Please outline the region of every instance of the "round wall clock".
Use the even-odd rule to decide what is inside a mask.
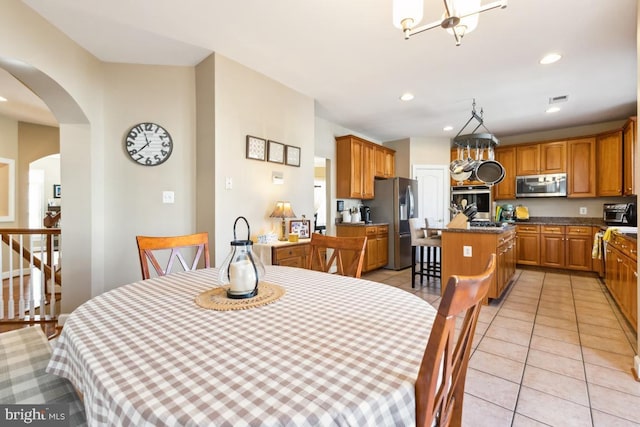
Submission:
[[[125,139],[125,148],[130,158],[139,164],[146,166],[155,166],[163,163],[170,157],[173,147],[173,141],[168,131],[161,126],[154,123],[144,122],[134,125],[128,132]]]

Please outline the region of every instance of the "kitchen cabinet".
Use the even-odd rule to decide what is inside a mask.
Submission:
[[[564,246],[565,233],[564,226],[559,226],[541,225],[540,244],[540,265],[543,266],[559,268],[563,268],[565,264],[565,244]]]
[[[606,247],[606,270],[605,283],[607,288],[623,314],[635,331],[637,327],[637,242],[622,235],[614,234]]]
[[[497,257],[496,284],[496,288],[494,294],[496,299],[500,296],[509,284],[510,278],[514,276],[516,268],[517,247],[516,234],[515,230],[511,230],[501,235],[498,239]]]
[[[623,168],[622,158],[623,148],[622,130],[600,134],[596,138],[596,154],[597,162],[596,166],[597,174],[597,196],[601,197],[606,196],[620,196],[624,193],[622,192],[623,184],[623,176],[622,172]]]
[[[566,163],[567,159],[566,154],[567,141],[556,141],[552,142],[522,145],[516,146],[516,176],[534,175],[566,172]]]
[[[510,227],[502,231],[491,231],[475,230],[471,231],[461,230],[442,230],[442,277],[447,278],[453,275],[475,275],[484,271],[490,254],[495,253],[497,258],[496,270],[484,302],[487,303],[489,299],[499,298],[512,280],[515,274],[517,244],[514,227]],[[443,294],[446,288],[446,279],[442,281],[441,293]]]
[[[336,196],[340,198],[349,198],[368,199],[373,198],[373,171],[374,167],[373,162],[373,149],[369,146],[369,142],[357,137],[350,135],[337,138],[336,169],[337,180],[336,187]]]
[[[626,196],[636,194],[635,189],[635,168],[637,155],[636,146],[637,118],[632,116],[625,124],[623,128],[623,194]]]
[[[395,176],[395,151],[383,146],[377,145],[377,143],[374,147],[374,151],[375,161],[374,160],[375,169],[374,173],[375,177],[384,178],[390,178]]]
[[[504,167],[505,173],[503,181],[493,186],[494,196],[494,200],[499,200],[506,199],[510,200],[515,199],[516,187],[515,189],[516,166],[516,148],[513,146],[507,146],[503,147],[497,147],[495,150],[495,160],[499,162]]]
[[[569,198],[576,197],[596,197],[596,137],[587,137],[589,138],[572,139],[567,142],[567,195]]]
[[[572,226],[565,226],[566,235],[565,238],[565,267],[572,270],[593,271],[592,263],[593,235],[591,226]]]
[[[541,226],[541,265],[550,267],[589,271],[592,271],[592,260],[591,256],[592,246],[592,232],[590,226],[545,226]]]
[[[363,139],[352,135],[336,137],[336,197],[341,198],[374,199],[374,184],[375,176],[390,177],[395,174],[395,151]],[[382,154],[376,155],[376,146]],[[380,158],[381,164],[376,163],[376,158]]]
[[[516,226],[517,246],[517,264],[532,265],[536,266],[540,264],[540,227],[537,225],[529,225],[519,224]]]
[[[271,246],[271,264],[276,265],[303,268],[307,268],[306,267],[310,253],[310,246],[308,242],[303,242],[297,243],[284,244],[280,246]]]
[[[366,236],[367,240],[364,257],[362,273],[368,272],[385,266],[388,262],[389,229],[388,225],[344,225],[336,224],[336,235],[339,237],[359,237]]]

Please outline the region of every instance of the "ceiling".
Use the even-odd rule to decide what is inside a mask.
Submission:
[[[636,0],[590,0],[586,8],[584,0],[509,0],[508,8],[482,12],[477,29],[465,37],[457,48],[452,36],[439,27],[407,39],[392,24],[392,0],[246,0],[242,1],[194,0],[179,2],[172,0],[22,0],[102,61],[151,64],[194,65],[212,52],[228,57],[316,100],[316,114],[379,142],[411,137],[453,137],[471,117],[472,102],[475,97],[478,113],[482,107],[486,127],[499,137],[616,120],[636,114],[637,82],[636,25]],[[17,95],[27,116],[46,108],[31,94]],[[443,12],[442,0],[425,0],[425,23],[438,19]],[[0,95],[11,99],[17,83],[4,73],[0,73]],[[546,114],[550,98],[567,95],[568,99],[557,113]],[[550,51],[562,53],[563,60],[545,67],[537,62]],[[412,102],[401,102],[398,97],[407,90],[416,96]],[[11,114],[4,110],[8,103],[0,103],[0,114]],[[37,124],[53,119],[49,117],[33,119]],[[451,132],[442,131],[447,124],[454,128]]]

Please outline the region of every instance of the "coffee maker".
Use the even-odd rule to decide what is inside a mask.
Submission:
[[[371,216],[371,211],[369,206],[361,206],[360,210],[361,218],[361,222],[362,220],[365,224],[369,224],[372,223]]]

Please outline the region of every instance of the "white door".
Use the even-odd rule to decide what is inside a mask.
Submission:
[[[449,202],[450,196],[449,173],[448,166],[444,165],[413,165],[412,175],[418,182],[418,218],[427,218],[431,227],[444,228],[449,221]]]

